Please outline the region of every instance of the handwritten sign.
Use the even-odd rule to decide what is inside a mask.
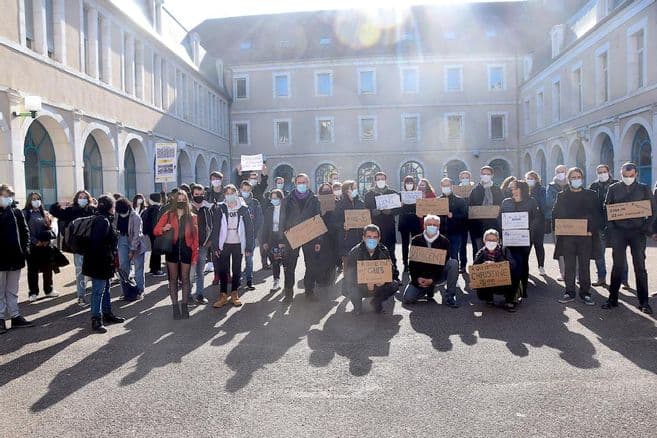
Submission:
[[[496,205],[492,205],[488,206],[469,206],[468,217],[470,219],[496,219],[499,215],[500,207]]]
[[[159,183],[176,182],[177,178],[177,143],[155,143],[155,152],[156,156],[155,161],[155,182]]]
[[[392,268],[391,261],[387,259],[381,260],[373,260],[357,261],[357,280],[358,284],[375,284],[388,283],[392,282]]]
[[[433,215],[444,216],[449,213],[449,198],[432,198],[430,199],[418,199],[416,205],[416,215],[419,217],[423,217],[427,215]]]
[[[506,212],[502,214],[502,228],[506,230],[515,229],[529,229],[529,217],[528,212]]]
[[[328,230],[321,216],[317,215],[293,227],[284,233],[291,247],[294,249],[298,248],[303,245],[328,232]]]
[[[588,219],[555,219],[555,235],[560,236],[588,236]]]
[[[457,185],[453,186],[453,193],[457,196],[463,198],[469,198],[470,195],[472,191],[475,186],[473,185],[467,184],[469,185]]]
[[[512,284],[511,278],[510,265],[508,261],[503,262],[479,264],[469,266],[469,271],[470,279],[469,286],[473,289],[477,289],[504,286],[508,286]]]
[[[323,215],[330,211],[334,211],[336,204],[336,199],[334,194],[328,194],[324,195],[317,195],[320,202],[321,214]]]
[[[423,191],[401,191],[401,198],[402,204],[410,205],[414,205],[419,198],[420,200],[423,196]]]
[[[530,245],[530,233],[528,229],[513,229],[509,230],[503,230],[502,236],[502,240],[503,246],[508,247],[521,247]]]
[[[431,248],[419,246],[411,245],[409,253],[409,260],[427,264],[444,266],[446,259],[447,255],[447,251],[443,249]]]
[[[374,199],[376,202],[376,210],[391,210],[394,208],[401,208],[401,202],[397,193],[392,193],[388,195],[383,195],[375,196]]]
[[[609,221],[648,217],[652,215],[652,210],[651,201],[647,200],[642,201],[628,202],[625,203],[609,204],[606,205],[607,215]]]
[[[366,209],[354,209],[350,210],[344,210],[345,218],[345,227],[348,229],[352,229],[356,228],[361,229],[368,225],[372,223],[370,210]]]
[[[241,162],[240,160],[241,167],[241,171],[261,171],[263,167],[264,162],[262,154],[258,154],[254,155],[241,155]]]

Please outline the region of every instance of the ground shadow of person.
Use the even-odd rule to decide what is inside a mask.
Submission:
[[[343,356],[349,360],[349,370],[352,375],[360,377],[369,374],[373,365],[372,357],[389,357],[391,339],[399,332],[402,316],[393,314],[395,302],[392,298],[384,302],[384,314],[377,314],[372,311],[371,306],[364,305],[364,313],[356,316],[350,312],[346,312],[349,300],[345,298],[341,302],[334,313],[324,323],[321,329],[313,329],[308,333],[307,342],[312,351],[309,360],[310,364],[315,367],[326,367],[336,355]]]

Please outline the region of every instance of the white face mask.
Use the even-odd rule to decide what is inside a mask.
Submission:
[[[497,242],[490,241],[486,241],[485,244],[486,249],[490,251],[492,251],[496,249],[498,244],[497,243]]]
[[[608,181],[609,179],[609,173],[605,172],[603,173],[598,174],[598,180],[603,183]]]
[[[527,179],[527,183],[529,187],[534,187],[536,183],[536,180],[532,179]]]
[[[408,191],[412,191],[414,188],[414,184],[405,184],[405,189]]]
[[[491,182],[492,178],[492,176],[491,175],[483,174],[479,176],[481,177],[480,178],[482,183],[487,184]]]
[[[254,187],[257,185],[257,179],[249,179],[249,182],[253,188]]]
[[[464,178],[460,179],[461,186],[462,185],[469,185],[470,183],[470,178]]]
[[[32,199],[31,204],[34,209],[39,209],[41,206],[41,200],[33,200]]]
[[[119,214],[120,217],[124,218],[128,217],[130,213],[128,212],[124,213]]]
[[[338,189],[339,190],[334,190],[333,192],[334,196],[340,196],[342,195],[342,191]]]
[[[450,187],[441,187],[441,190],[444,195],[450,195],[452,192],[452,188]]]
[[[144,201],[143,199],[139,198],[138,200],[137,198],[137,203],[138,205],[142,205]]]
[[[566,174],[562,172],[560,172],[556,174],[556,179],[559,181],[564,181],[566,178]]]
[[[377,180],[376,183],[376,187],[380,189],[384,189],[386,186],[386,181],[384,180]]]
[[[634,177],[622,177],[622,179],[623,183],[627,185],[627,186],[632,185],[635,181],[636,178]]]

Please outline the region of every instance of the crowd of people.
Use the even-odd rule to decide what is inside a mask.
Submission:
[[[401,301],[409,305],[421,299],[431,300],[442,285],[442,303],[453,308],[459,307],[458,280],[460,274],[468,281],[468,239],[471,246],[471,265],[508,262],[512,283],[475,289],[478,298],[494,307],[496,294],[504,297],[503,308],[512,313],[529,294],[529,255],[534,247],[540,275],[546,276],[544,238],[552,233],[564,292],[559,302],[566,303],[578,298],[586,305],[595,305],[590,287],[607,286],[610,293],[602,309],[617,308],[620,286],[628,288],[627,246],[631,251],[639,310],[651,315],[645,255],[648,237],[657,240],[656,193],[637,180],[637,166],[629,162],[624,164],[616,181],[608,165],[597,166],[597,179],[586,189],[583,169],[557,166],[552,181],[544,185],[538,172],[530,171],[522,177],[508,177],[497,187],[493,167],[483,166],[477,182],[469,171],[460,172],[457,182],[443,177],[436,190],[427,178],[404,177],[400,191],[391,188],[384,172],[375,173],[372,190],[360,194],[356,180],[340,181],[337,170],[313,192],[307,174],[297,174],[291,182],[277,177],[269,188],[266,164],[260,172],[248,172],[238,184],[225,184],[222,172],[211,172],[208,188],[196,183],[149,195],[147,199],[139,193],[131,200],[118,193],[94,198],[85,189],[77,192],[70,203],[55,203],[46,210],[40,193],[30,193],[21,210],[9,185],[0,185],[0,231],[4,244],[0,256],[0,333],[7,332],[5,317],[10,317],[12,329],[34,325],[21,315],[18,301],[20,272],[26,265],[29,303],[37,300],[42,290],[46,297],[59,296],[53,288],[53,273],[69,262],[62,252],[70,253],[74,265],[77,303],[90,308],[93,331],[104,333],[106,325],[124,322],[112,310],[110,287],[117,277],[125,300],[140,300],[145,290],[146,256],[149,252],[148,276],[167,278],[173,319],[189,319],[189,305],[207,305],[205,273],[214,272],[213,284],[219,293],[213,307],[241,306],[240,292],[254,290],[254,253],[259,253],[263,271],[271,270],[273,278],[272,294],[281,290],[284,304],[295,299],[295,273],[301,251],[305,265],[303,287],[306,299],[315,301],[317,286],[334,284],[343,273],[342,294],[352,302],[354,314],[362,313],[364,297],[370,300],[375,312],[383,312],[383,302],[399,292]],[[389,260],[393,278],[376,283],[360,283],[357,273],[359,261]],[[291,229],[320,215],[328,231],[293,248],[286,235]],[[651,208],[643,216],[608,220],[606,212],[609,205],[647,201]],[[418,216],[417,199],[447,198],[448,212]],[[523,219],[527,239],[513,242],[505,227],[505,215]],[[412,246],[440,250],[446,255],[442,263],[433,263],[410,256]],[[560,220],[585,220],[586,232],[565,235],[554,232]],[[362,228],[348,225],[349,210],[370,211],[371,223]],[[497,217],[473,218],[469,213],[475,207],[499,207]],[[402,202],[388,209],[379,209],[377,197],[396,194]],[[612,247],[611,276],[607,285],[606,247]],[[595,260],[597,279],[591,282],[589,260]],[[396,257],[397,235],[401,235],[401,265]],[[331,208],[322,208],[320,197],[335,201]],[[91,295],[87,300],[87,281],[91,281]]]

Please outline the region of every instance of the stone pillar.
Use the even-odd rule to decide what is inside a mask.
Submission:
[[[136,40],[134,43],[135,55],[135,94],[137,98],[142,99],[144,98],[144,47],[141,41]]]
[[[153,65],[152,69],[153,81],[153,102],[156,107],[161,108],[162,106],[162,101],[161,97],[162,85],[161,62],[160,58],[157,54],[153,54]]]
[[[86,138],[83,138],[83,130],[82,121],[84,114],[81,110],[77,109],[72,111],[73,121],[72,138],[71,140],[74,146],[74,160],[75,164],[74,171],[74,186],[76,191],[83,189],[86,189],[84,181],[84,149]]]
[[[26,195],[25,178],[24,164],[25,160],[24,153],[24,145],[25,139],[22,133],[23,118],[17,117],[11,117],[8,124],[9,126],[11,143],[9,149],[9,171],[8,180],[13,186],[16,194],[15,199],[22,203],[25,199]],[[22,111],[22,97],[14,90],[8,90],[7,95],[9,103],[9,113]]]
[[[33,48],[38,54],[47,55],[47,39],[46,16],[45,0],[33,0],[33,13],[34,35],[34,43]]]

